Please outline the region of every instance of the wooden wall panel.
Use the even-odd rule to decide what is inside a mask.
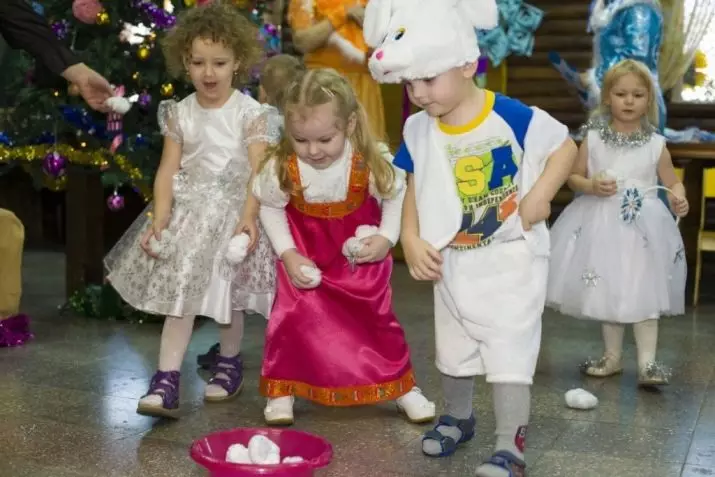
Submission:
[[[542,24],[535,34],[534,52],[530,58],[512,57],[508,59],[508,69],[507,94],[521,100],[527,104],[537,106],[547,111],[572,129],[577,129],[584,121],[586,114],[575,92],[569,90],[565,82],[549,62],[548,54],[551,50],[561,54],[563,58],[578,68],[587,68],[591,62],[591,37],[586,31],[589,4],[589,0],[572,0],[568,2],[559,2],[552,0],[533,0],[529,2],[545,11],[545,15]]]

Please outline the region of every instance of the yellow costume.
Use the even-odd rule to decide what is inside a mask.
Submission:
[[[21,275],[22,257],[24,242],[24,226],[12,212],[0,208],[0,347],[20,345],[32,337],[28,329],[28,318],[24,315],[18,315],[21,293]]]
[[[326,45],[312,52],[305,54],[304,60],[307,68],[334,68],[350,81],[360,101],[367,113],[371,126],[380,139],[387,140],[381,88],[372,77],[367,67],[368,48],[363,38],[362,27],[347,17],[347,10],[352,6],[365,6],[368,0],[356,0],[356,3],[349,3],[343,0],[290,0],[288,17],[291,28],[295,33],[304,30],[326,19],[332,24],[334,31]]]

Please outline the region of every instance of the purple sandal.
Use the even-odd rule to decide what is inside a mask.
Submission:
[[[152,378],[149,389],[142,399],[151,395],[156,395],[162,397],[162,405],[157,405],[151,404],[140,401],[137,409],[137,413],[142,415],[154,417],[165,417],[173,419],[178,419],[179,415],[179,395],[180,371],[157,371]]]
[[[239,395],[243,386],[243,365],[240,354],[230,358],[219,355],[216,358],[215,364],[210,369],[212,376],[208,383],[220,386],[227,392],[227,396],[213,396],[205,395],[204,399],[208,402],[221,402],[233,399]],[[227,379],[222,377],[216,377],[220,374],[227,376]]]

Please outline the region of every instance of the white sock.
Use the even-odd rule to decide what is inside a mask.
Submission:
[[[174,317],[166,316],[164,324],[161,339],[158,369],[165,372],[172,371],[180,371],[182,363],[193,332],[194,316],[184,317]],[[146,396],[142,401],[156,405],[162,405],[161,395],[156,394]]]
[[[639,369],[643,369],[648,363],[655,361],[656,357],[657,344],[658,340],[658,319],[650,319],[637,323],[633,326],[637,349]]]
[[[230,325],[220,325],[220,347],[219,354],[224,357],[233,358],[239,354],[244,331],[244,311],[232,311],[232,319]],[[219,397],[228,395],[224,388],[216,384],[207,384],[205,391],[206,395],[212,397]],[[222,373],[217,373],[215,377],[228,380],[228,376]]]
[[[623,324],[615,323],[603,323],[602,328],[602,332],[605,349],[604,355],[611,356],[620,361],[622,356],[622,352],[625,327]]]

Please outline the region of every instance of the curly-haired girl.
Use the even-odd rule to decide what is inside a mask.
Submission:
[[[139,402],[138,413],[154,416],[178,417],[180,368],[191,336],[195,315],[211,317],[221,325],[220,355],[212,369],[213,376],[205,390],[205,401],[222,401],[237,396],[243,385],[242,363],[239,352],[243,331],[243,310],[252,310],[267,315],[273,300],[275,278],[273,253],[267,240],[259,238],[258,203],[250,191],[249,184],[269,142],[274,142],[279,137],[279,126],[258,102],[233,88],[260,52],[255,28],[234,7],[218,4],[188,10],[167,35],[163,44],[168,68],[175,76],[186,75],[197,91],[181,101],[163,101],[159,107],[159,126],[165,138],[161,162],[155,180],[152,218],[145,213],[134,223],[105,259],[110,282],[128,303],[143,311],[166,315],[160,346],[159,367],[145,396]],[[230,239],[239,232],[250,236],[249,255],[239,266],[225,259]]]
[[[284,94],[285,133],[282,142],[268,156],[254,184],[253,192],[261,203],[261,220],[269,238],[281,260],[278,265],[276,298],[268,324],[261,378],[261,392],[269,398],[264,413],[267,424],[288,424],[293,422],[293,400],[296,396],[331,406],[349,406],[394,400],[413,423],[433,420],[435,408],[416,387],[404,333],[392,309],[390,279],[393,263],[389,253],[399,236],[401,209],[405,191],[405,178],[396,172],[370,130],[366,114],[348,81],[332,69],[308,70]]]

